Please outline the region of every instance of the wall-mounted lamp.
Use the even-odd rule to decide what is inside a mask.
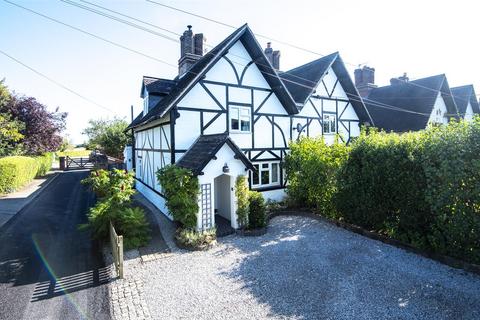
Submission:
[[[229,164],[225,163],[222,169],[224,173],[229,173],[230,170],[228,165]]]

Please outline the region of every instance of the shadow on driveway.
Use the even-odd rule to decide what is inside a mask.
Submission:
[[[383,319],[387,318],[404,319],[480,319],[480,277],[452,268],[388,245],[358,235],[326,223],[306,218],[288,216],[274,218],[271,222],[267,235],[253,239],[233,237],[224,239],[225,249],[215,252],[216,258],[230,254],[228,249],[234,247],[246,255],[237,266],[221,275],[243,284],[242,290],[247,290],[261,304],[267,305],[272,316],[276,318],[325,319]]]

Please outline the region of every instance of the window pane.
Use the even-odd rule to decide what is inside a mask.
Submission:
[[[329,133],[329,125],[328,121],[324,115],[323,126],[323,132],[325,133]]]
[[[250,118],[245,118],[244,116],[241,120],[241,131],[245,131],[248,132],[250,131]]]
[[[238,119],[236,119],[232,118],[231,121],[231,129],[234,130],[239,130],[239,123]]]
[[[259,168],[259,165],[254,165],[254,168],[257,170],[253,172],[252,177],[252,184],[256,185],[259,184],[259,176],[258,172]]]
[[[269,178],[269,171],[263,171],[262,169],[261,174],[261,183],[262,185],[266,185],[270,183]]]
[[[262,168],[264,169],[268,169],[269,167],[268,163],[264,163],[263,165],[262,163]]]
[[[330,129],[332,133],[335,132],[336,132],[336,121],[335,117],[332,116],[331,118],[330,125]]]
[[[272,173],[272,183],[277,183],[278,181],[278,163],[272,163],[272,169],[271,167]]]
[[[230,107],[230,115],[231,129],[234,130],[239,130],[239,109],[235,107]]]
[[[240,115],[243,116],[250,117],[250,109],[244,108],[239,109],[241,110]]]

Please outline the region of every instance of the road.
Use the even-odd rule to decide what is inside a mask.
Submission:
[[[105,284],[108,280],[108,271],[105,267],[99,245],[90,239],[89,231],[78,231],[78,225],[86,222],[86,214],[93,201],[93,197],[79,181],[88,175],[88,171],[69,171],[61,174],[34,200],[29,204],[11,221],[0,229],[0,319],[109,319],[108,289]]]

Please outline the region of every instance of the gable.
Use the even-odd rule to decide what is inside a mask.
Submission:
[[[250,86],[267,89],[271,89],[271,88],[264,76],[258,67],[254,62],[251,56],[247,51],[241,40],[238,40],[218,62],[214,65],[211,68],[205,75],[205,80],[210,81],[225,83],[236,85]]]
[[[444,124],[448,123],[448,119],[446,115],[448,111],[447,112],[447,107],[444,99],[441,94],[442,93],[438,93],[437,98],[433,107],[428,123],[443,124]]]
[[[321,82],[317,87],[316,94],[327,97],[343,99],[348,99],[347,95],[340,82],[331,66],[327,71]]]

